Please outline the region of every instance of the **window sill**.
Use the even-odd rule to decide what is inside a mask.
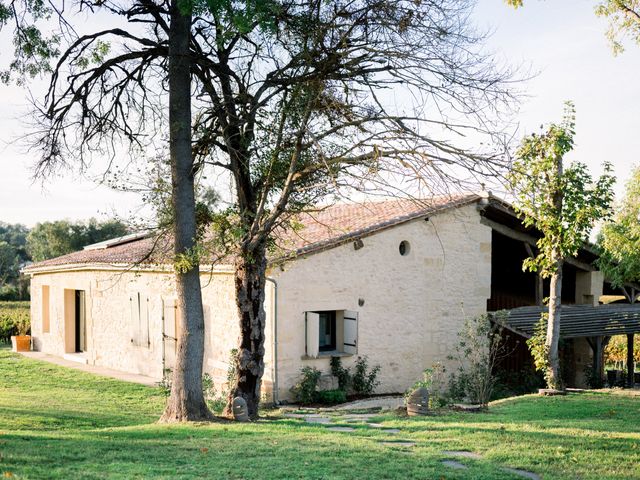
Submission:
[[[348,353],[344,352],[332,351],[324,351],[319,353],[317,357],[312,357],[305,355],[304,355],[300,358],[303,360],[312,360],[325,358],[338,357],[349,357],[355,355]]]

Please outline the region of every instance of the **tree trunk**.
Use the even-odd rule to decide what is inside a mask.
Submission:
[[[236,263],[235,272],[236,300],[241,330],[237,355],[237,363],[235,383],[229,387],[229,395],[225,412],[226,416],[232,416],[232,402],[234,397],[241,397],[246,401],[249,416],[252,420],[258,418],[258,414],[261,390],[261,381],[264,371],[264,348],[266,315],[264,305],[267,261],[265,247],[259,247],[258,251],[248,252],[243,252]]]
[[[560,371],[559,349],[559,345],[561,314],[561,297],[563,270],[563,264],[562,260],[556,260],[556,269],[551,277],[550,286],[549,311],[546,340],[546,344],[548,351],[548,360],[547,379],[548,387],[554,389],[563,389]]]
[[[191,13],[181,8],[184,2],[171,0],[171,22],[169,38],[169,67],[168,71],[169,91],[170,153],[172,175],[172,203],[174,219],[174,249],[176,255],[190,255],[196,243],[196,223],[194,182],[191,137],[191,82],[189,50],[191,23]],[[206,405],[202,385],[202,369],[204,349],[204,324],[198,259],[194,258],[188,269],[176,272],[177,301],[178,307],[176,312],[179,332],[175,365],[173,373],[171,393],[161,420],[165,422],[196,421],[206,420],[212,417]]]

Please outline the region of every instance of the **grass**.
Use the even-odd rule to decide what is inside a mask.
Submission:
[[[393,437],[378,430],[356,425],[353,433],[329,432],[324,425],[308,425],[296,420],[273,416],[253,424],[216,423],[171,426],[155,424],[165,401],[158,389],[116,381],[20,357],[0,348],[0,475],[10,478],[140,478],[322,479],[375,478],[469,479],[520,478],[503,472],[504,465],[541,473],[543,478],[624,479],[640,478],[640,397],[615,393],[589,393],[555,397],[526,396],[497,402],[484,414],[450,413],[417,419],[387,415],[375,420],[402,431]],[[469,450],[483,455],[481,460],[458,459],[470,467],[464,471],[442,466],[443,450]],[[409,440],[417,443],[413,448],[381,444],[380,440]]]

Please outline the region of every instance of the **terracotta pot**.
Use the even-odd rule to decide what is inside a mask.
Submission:
[[[31,347],[31,337],[28,335],[20,335],[16,336],[11,336],[13,351],[17,352],[30,351]]]

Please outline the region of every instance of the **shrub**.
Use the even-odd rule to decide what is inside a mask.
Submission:
[[[30,330],[30,319],[29,302],[0,302],[0,341],[5,342],[9,342],[11,336],[28,334]]]
[[[507,348],[502,336],[503,328],[500,324],[502,320],[501,314],[496,314],[493,324],[488,315],[484,314],[478,317],[466,320],[462,329],[458,334],[458,343],[454,348],[454,354],[448,357],[452,360],[457,360],[459,367],[450,378],[449,393],[453,399],[468,401],[475,404],[486,405],[490,400],[497,381],[495,370],[500,361],[511,353]]]
[[[347,392],[350,386],[352,381],[349,369],[342,366],[341,358],[333,356],[330,361],[332,375],[338,379],[338,386],[340,390]]]
[[[429,389],[429,408],[439,408],[443,407],[449,403],[447,382],[446,379],[446,369],[441,363],[434,363],[431,368],[428,368],[423,371],[423,380],[415,382],[411,388],[405,392],[405,397],[407,397],[415,390],[423,387]]]
[[[316,398],[317,402],[323,404],[332,405],[346,402],[347,398],[345,391],[340,389],[336,389],[332,390],[328,390],[320,391],[316,393]]]
[[[321,375],[321,372],[315,368],[307,366],[301,369],[302,378],[291,390],[296,400],[301,404],[310,404],[316,401],[316,388]]]
[[[368,369],[368,358],[366,357],[359,357],[355,363],[354,368],[354,373],[351,380],[353,391],[359,395],[369,395],[373,393],[380,382],[377,377],[381,368],[379,365],[374,366],[369,372]]]
[[[202,377],[203,394],[208,407],[212,411],[218,414],[222,412],[227,403],[228,390],[224,389],[218,394],[214,381],[210,374],[205,372]],[[163,373],[163,379],[157,384],[164,395],[168,397],[170,395],[172,384],[172,369],[166,368]],[[235,378],[235,349],[230,352],[230,364],[227,373],[227,388],[232,383]]]
[[[538,371],[532,367],[525,367],[517,371],[498,371],[496,377],[496,383],[493,392],[490,400],[494,400],[533,393],[546,386],[543,373]]]

